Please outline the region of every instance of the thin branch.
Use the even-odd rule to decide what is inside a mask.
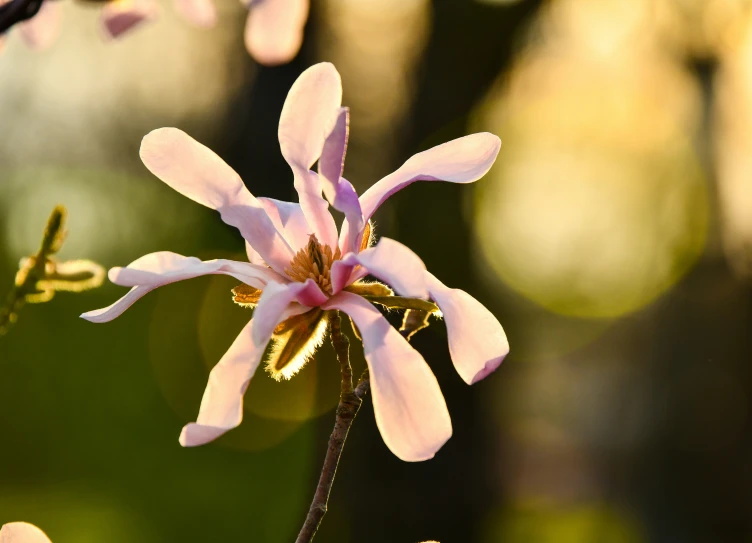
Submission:
[[[44,0],[12,0],[0,7],[0,34],[4,33],[17,23],[22,22],[29,19],[38,13],[42,5]]]
[[[0,308],[0,335],[4,334],[10,326],[16,321],[18,312],[26,302],[28,297],[38,293],[37,286],[40,281],[45,278],[46,271],[45,267],[50,256],[56,253],[59,249],[64,236],[65,208],[57,206],[49,217],[40,249],[35,256],[30,259],[27,266],[22,268],[16,276],[15,284],[8,296],[5,307]]]
[[[358,412],[364,397],[369,389],[367,371],[358,384],[357,388],[353,389],[352,370],[349,359],[349,339],[342,333],[340,312],[334,312],[330,320],[331,332],[331,340],[341,367],[342,381],[340,401],[336,411],[336,416],[334,429],[329,439],[327,451],[319,481],[305,522],[295,543],[308,543],[312,540],[327,510],[328,500],[339,460],[350,428]]]

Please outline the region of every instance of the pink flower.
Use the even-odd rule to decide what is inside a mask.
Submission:
[[[501,324],[476,300],[461,290],[448,288],[426,270],[421,259],[401,243],[384,237],[372,247],[369,218],[390,195],[418,180],[466,183],[479,179],[490,169],[500,149],[500,140],[490,133],[471,134],[412,156],[401,168],[376,183],[360,197],[342,174],[348,135],[348,109],[340,107],[342,93],[340,77],[332,64],[322,63],[305,70],[290,90],[281,115],[278,133],[281,151],[292,170],[300,204],[253,197],[237,174],[214,153],[176,128],[162,128],[149,133],[142,142],[140,156],[149,170],[179,193],[218,211],[225,222],[236,227],[245,238],[249,262],[222,260],[205,261],[168,252],[148,254],[124,268],[113,268],[108,275],[115,284],[131,287],[130,292],[109,307],[81,315],[94,323],[114,320],[145,293],[165,284],[206,274],[229,274],[244,283],[233,291],[236,302],[255,307],[254,316],[211,372],[196,422],[185,426],[179,440],[186,447],[210,442],[242,422],[242,397],[271,340],[275,344],[266,366],[275,378],[289,377],[299,369],[323,339],[330,311],[338,310],[348,314],[361,335],[370,375],[376,421],[386,445],[403,461],[429,460],[452,434],[448,411],[435,377],[421,355],[395,330],[369,300],[390,306],[391,288],[362,280],[370,274],[390,285],[398,294],[434,308],[426,299],[432,298],[446,319],[451,357],[458,372],[467,383],[475,383],[497,368],[509,349]],[[339,234],[328,203],[347,217]],[[318,159],[318,174],[310,169]]]
[[[49,539],[42,530],[30,524],[21,522],[14,522],[3,525],[0,529],[0,543],[51,543]]]
[[[275,65],[287,63],[297,55],[303,40],[303,30],[309,13],[309,0],[242,0],[249,9],[245,30],[245,42],[247,50],[256,61],[265,65]],[[175,0],[176,9],[186,19],[200,27],[210,27],[216,23],[217,17],[213,0]]]

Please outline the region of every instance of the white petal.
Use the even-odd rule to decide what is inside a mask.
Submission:
[[[44,532],[35,526],[24,522],[14,522],[3,525],[0,529],[0,543],[51,543],[49,539]]]
[[[309,0],[263,0],[252,3],[245,30],[245,42],[247,50],[257,62],[267,65],[276,65],[286,63],[293,59],[297,54],[303,41],[303,30],[308,16]]]
[[[451,358],[459,374],[466,383],[473,384],[484,378],[497,369],[510,350],[506,335],[500,323],[480,302],[462,290],[448,288],[431,274],[426,271],[426,277],[431,297],[442,311],[446,325]]]
[[[442,394],[435,377],[422,357],[389,323],[378,310],[361,297],[347,292],[342,292],[331,298],[323,307],[327,309],[339,309],[348,314],[359,328],[363,340],[364,352],[369,368],[374,408],[377,425],[386,444],[395,455],[404,461],[419,461],[431,459],[452,434],[451,420]]]
[[[293,257],[293,252],[281,234],[277,231],[262,205],[246,188],[239,176],[215,153],[178,129],[172,128],[162,128],[153,131],[143,138],[140,155],[144,163],[151,172],[176,191],[201,204],[219,211],[225,222],[239,229],[243,236],[272,268],[281,273]]]

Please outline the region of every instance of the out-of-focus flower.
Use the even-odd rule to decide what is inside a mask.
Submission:
[[[0,543],[51,543],[49,539],[44,532],[35,526],[24,522],[14,522],[3,525],[0,529]]]
[[[245,46],[253,58],[263,65],[275,65],[287,63],[297,55],[303,40],[303,32],[309,11],[309,0],[245,0],[246,4],[250,10],[245,29]]]
[[[105,37],[109,39],[119,37],[136,27],[143,22],[153,19],[158,14],[158,6],[154,0],[107,0],[102,8],[100,20]],[[18,25],[20,34],[29,47],[40,50],[47,48],[56,40],[60,32],[62,16],[61,0],[44,0],[38,13],[26,21]],[[0,51],[7,36],[0,33]],[[0,4],[5,3],[11,0],[4,1],[0,0]]]
[[[242,0],[249,10],[245,31],[245,42],[247,50],[257,62],[267,65],[275,65],[287,63],[297,55],[303,40],[303,30],[309,14],[309,0]],[[176,9],[187,21],[202,27],[209,27],[215,25],[217,18],[216,10],[213,0],[175,0]]]
[[[342,94],[340,77],[333,65],[324,62],[306,70],[291,88],[280,118],[279,139],[282,153],[292,170],[300,204],[253,197],[238,175],[213,152],[174,127],[155,130],[143,139],[140,155],[144,163],[157,177],[182,194],[221,213],[222,220],[238,229],[245,239],[249,262],[202,260],[165,251],[143,256],[124,268],[110,269],[109,278],[116,284],[132,287],[130,292],[109,307],[81,315],[92,322],[107,322],[117,317],[146,293],[168,283],[209,274],[227,274],[243,282],[232,291],[236,302],[256,309],[253,317],[211,373],[196,423],[185,425],[179,441],[186,447],[210,442],[242,422],[242,397],[271,340],[274,346],[266,366],[275,379],[288,378],[299,370],[323,340],[331,310],[339,310],[349,315],[363,344],[370,375],[376,421],[386,445],[401,459],[414,462],[431,458],[452,434],[451,422],[438,383],[424,359],[389,323],[372,304],[445,315],[452,361],[462,378],[471,385],[497,368],[509,350],[504,330],[491,313],[467,293],[447,287],[426,270],[420,258],[402,244],[384,237],[373,247],[370,217],[389,196],[417,180],[469,183],[482,177],[493,164],[500,148],[499,138],[487,132],[466,136],[417,154],[360,196],[342,175],[348,136],[348,109],[340,107]],[[346,215],[340,234],[328,209],[329,204]],[[391,285],[400,297],[384,284],[362,281],[369,273]],[[318,159],[318,173],[309,170]]]

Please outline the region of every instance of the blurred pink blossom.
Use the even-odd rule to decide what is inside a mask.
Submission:
[[[194,446],[210,442],[242,422],[242,397],[272,338],[291,323],[318,319],[327,310],[339,310],[349,315],[361,335],[370,375],[376,421],[386,445],[402,460],[419,461],[431,458],[452,434],[451,422],[438,382],[422,357],[361,293],[369,284],[360,281],[369,274],[387,283],[401,296],[434,300],[445,317],[452,360],[461,377],[469,384],[479,381],[499,366],[509,349],[503,329],[490,312],[467,293],[447,287],[426,270],[421,259],[406,246],[385,237],[371,248],[369,219],[389,196],[417,180],[469,183],[481,178],[494,163],[500,147],[499,138],[487,132],[465,136],[417,154],[360,196],[342,175],[348,136],[348,110],[341,107],[342,90],[340,76],[332,64],[322,63],[307,69],[291,88],[281,114],[278,136],[282,153],[293,171],[299,204],[253,197],[237,174],[213,152],[174,127],[155,130],[143,139],[140,155],[147,168],[169,186],[195,201],[218,211],[225,222],[237,228],[245,239],[249,262],[218,260],[205,261],[169,252],[151,253],[122,268],[112,268],[109,273],[111,282],[132,288],[123,298],[106,308],[85,313],[82,317],[95,323],[113,320],[148,292],[169,283],[208,274],[232,275],[258,294],[254,316],[211,372],[196,422],[185,426],[180,437],[181,445]],[[346,216],[340,233],[328,208],[330,204]],[[310,352],[319,344],[326,328],[325,316],[322,324]],[[291,371],[297,371],[305,362],[305,355]],[[318,174],[310,169],[318,159]]]
[[[14,522],[3,525],[0,529],[0,543],[51,543],[49,539],[42,530],[30,524],[22,522]]]

